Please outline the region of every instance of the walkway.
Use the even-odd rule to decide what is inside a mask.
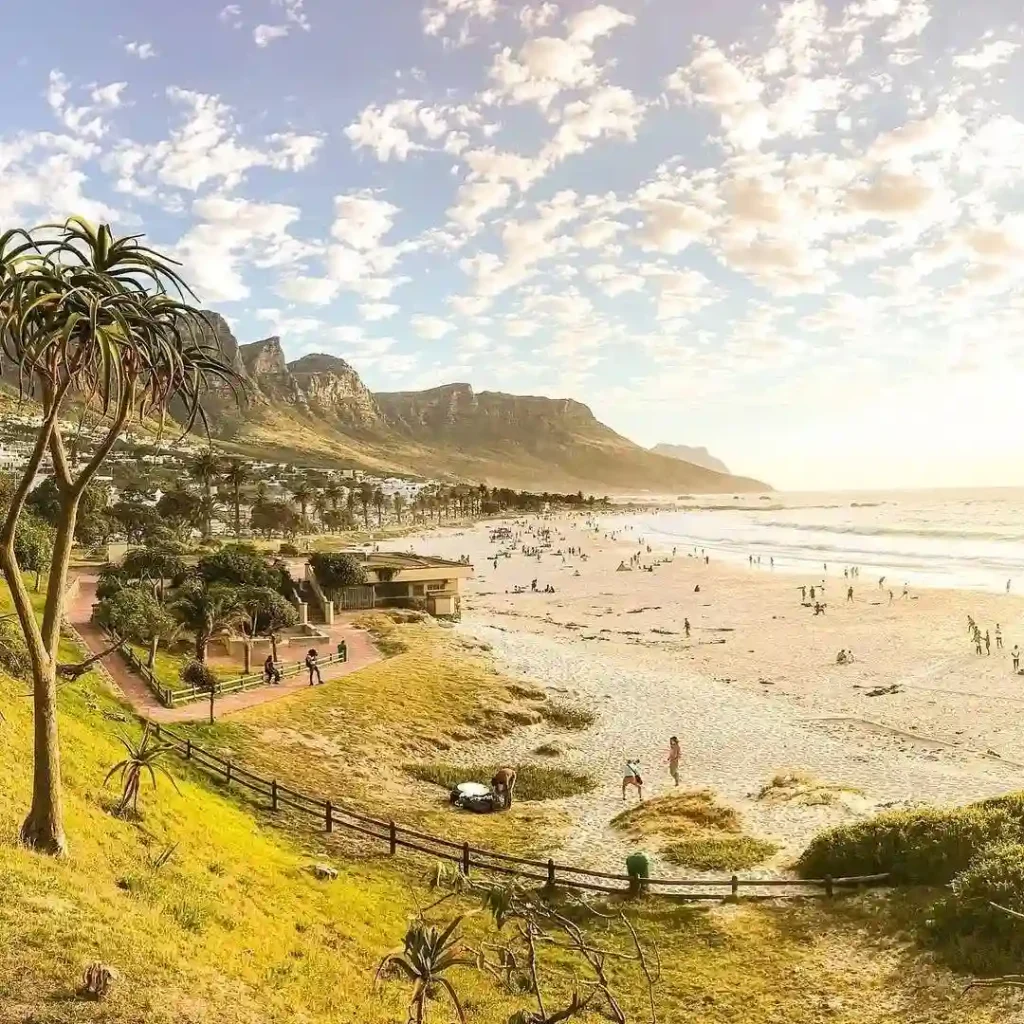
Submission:
[[[102,664],[140,716],[161,723],[169,723],[207,720],[209,712],[209,701],[205,700],[169,709],[160,704],[145,682],[133,672],[120,653],[113,652],[102,659]],[[330,630],[330,650],[334,649],[339,640],[344,639],[348,647],[347,662],[324,666],[321,670],[325,684],[344,677],[380,660],[381,656],[366,631],[358,629],[346,622],[337,622]],[[66,617],[71,626],[80,633],[91,653],[97,653],[110,645],[102,630],[91,622],[92,609],[96,599],[97,576],[84,575],[79,578],[78,592],[66,610]],[[307,677],[304,673],[284,680],[281,684],[259,687],[218,698],[215,703],[215,713],[218,718],[255,706],[279,699],[308,688]]]

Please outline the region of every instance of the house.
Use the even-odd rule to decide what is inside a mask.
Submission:
[[[473,575],[473,566],[468,563],[406,553],[353,551],[348,553],[361,562],[368,582],[362,586],[348,587],[331,595],[338,610],[392,606],[421,608],[438,617],[457,617],[461,610],[461,582]]]

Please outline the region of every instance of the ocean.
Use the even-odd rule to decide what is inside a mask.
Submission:
[[[767,570],[773,557],[776,570],[818,573],[827,562],[829,574],[848,566],[861,567],[861,581],[875,583],[884,574],[887,586],[901,587],[904,582],[924,586],[1005,591],[1008,579],[1014,592],[1024,592],[1024,488],[871,493],[796,494],[680,499],[680,510],[634,514],[633,529],[659,550],[676,546],[681,553],[703,548],[710,556],[745,563],[751,555]],[[621,517],[607,522],[609,530],[622,526]]]

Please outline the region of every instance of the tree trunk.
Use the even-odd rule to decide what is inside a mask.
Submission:
[[[200,662],[205,664],[207,655],[208,639],[207,637],[197,637],[195,643],[195,649],[196,659]]]
[[[251,640],[247,639],[244,646],[244,675],[250,675],[252,671],[252,649]]]
[[[209,715],[209,722],[211,725],[215,724],[215,698],[216,692],[215,688],[210,688]]]
[[[159,641],[159,637],[153,637],[150,642],[147,660],[147,667],[151,670],[153,669],[158,648]]]
[[[275,663],[278,661],[277,634],[272,632],[269,637],[272,649],[272,656]]]
[[[34,755],[32,801],[29,813],[21,827],[20,838],[25,845],[44,853],[61,856],[67,852],[63,821],[59,743],[56,704],[56,660],[52,661],[39,672],[34,672]]]
[[[241,536],[240,523],[240,494],[239,489],[236,485],[234,496],[235,528],[235,532],[236,540],[239,540]]]

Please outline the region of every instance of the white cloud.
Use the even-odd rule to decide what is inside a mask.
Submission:
[[[66,78],[58,69],[50,72],[46,94],[48,105],[64,126],[75,135],[98,140],[108,134],[109,126],[103,115],[107,112],[122,106],[121,95],[128,85],[124,82],[111,83],[104,86],[93,85],[90,90],[91,104],[76,106],[68,101],[72,86]]]
[[[228,24],[235,28],[241,27],[241,23],[240,16],[242,12],[241,6],[237,4],[229,4],[221,9],[218,15],[218,19],[223,23]]]
[[[371,322],[375,322],[389,319],[399,312],[400,307],[396,305],[392,304],[377,302],[378,303],[363,303],[359,304],[358,309],[361,317],[365,320]]]
[[[455,329],[453,325],[438,317],[430,315],[416,315],[411,318],[412,327],[421,338],[432,341],[440,340]]]
[[[498,0],[438,0],[435,4],[424,7],[421,13],[421,23],[424,33],[429,36],[443,36],[445,30],[453,20],[460,22],[458,35],[446,37],[446,41],[462,47],[472,41],[471,31],[474,21],[488,22],[493,21],[499,9]]]
[[[339,289],[338,283],[330,278],[320,278],[298,275],[294,275],[283,278],[279,281],[275,289],[278,295],[291,301],[319,305],[327,305],[337,296]]]
[[[488,212],[506,207],[512,193],[511,187],[503,182],[481,181],[467,183],[460,186],[455,205],[448,210],[447,214],[450,220],[467,231],[475,231]]]
[[[157,52],[153,44],[148,42],[131,41],[125,44],[125,51],[143,61],[157,57]]]
[[[399,209],[388,201],[375,198],[372,193],[365,191],[336,196],[334,200],[334,220],[331,231],[333,238],[356,250],[364,251],[377,249],[392,227]]]
[[[555,3],[543,0],[543,2],[525,5],[520,9],[518,17],[522,29],[529,33],[534,33],[552,24],[559,14],[559,8]]]
[[[555,136],[544,151],[544,155],[555,161],[584,152],[593,140],[606,136],[635,141],[637,129],[644,115],[644,107],[629,90],[616,86],[604,86],[593,91],[584,99],[569,104],[563,109],[561,124]]]
[[[265,48],[275,41],[287,37],[290,31],[289,26],[283,24],[277,25],[259,24],[253,31],[253,37],[257,46],[261,48]]]
[[[996,40],[982,46],[974,51],[956,55],[953,59],[954,65],[972,70],[984,70],[997,65],[1007,63],[1016,51],[1020,48],[1020,44],[1004,40]]]
[[[571,17],[568,22],[569,39],[589,45],[598,39],[611,33],[621,27],[635,24],[635,17],[608,5],[602,4],[595,7],[583,10]]]
[[[354,149],[366,148],[372,150],[379,161],[384,162],[394,159],[401,161],[406,160],[410,152],[426,148],[424,143],[414,141],[412,135],[414,131],[422,132],[429,142],[442,138],[448,128],[441,111],[411,99],[403,99],[379,107],[375,105],[368,106],[361,113],[358,120],[346,127],[345,134],[351,141]]]
[[[691,204],[668,199],[655,199],[645,204],[642,209],[644,217],[639,239],[642,248],[677,255],[693,242],[704,239],[715,222],[713,217],[704,210]]]
[[[898,43],[921,34],[931,19],[931,14],[929,0],[903,0],[898,16],[883,36],[884,41],[890,43]]]

